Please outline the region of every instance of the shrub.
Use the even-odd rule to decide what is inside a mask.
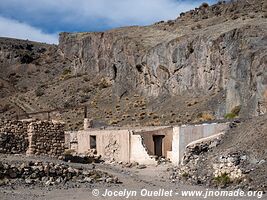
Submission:
[[[205,2],[203,4],[202,2],[201,8],[205,8],[209,7],[209,4]]]
[[[69,69],[64,69],[62,75],[66,75],[71,73],[71,70]]]
[[[229,178],[228,174],[224,173],[220,176],[218,176],[214,178],[215,181],[217,185],[225,186],[231,182],[230,177]]]
[[[200,29],[202,28],[201,24],[197,24],[196,26],[199,30]]]
[[[44,89],[40,87],[38,87],[35,91],[35,95],[38,97],[44,95]]]
[[[31,55],[27,54],[23,55],[22,56],[20,59],[20,62],[23,64],[27,64],[31,63],[34,59]]]
[[[198,117],[201,121],[208,121],[216,119],[215,118],[212,114],[205,112],[201,113],[200,114],[199,112]]]
[[[227,113],[225,116],[226,119],[232,119],[236,117],[237,115],[233,113]]]
[[[241,106],[239,105],[237,106],[235,106],[231,111],[231,112],[226,114],[225,117],[227,119],[232,119],[238,116],[241,109]]]
[[[11,108],[9,104],[5,104],[1,109],[0,107],[0,113],[3,113],[8,111],[9,109],[10,111],[10,107]]]
[[[112,85],[110,80],[109,80],[106,78],[102,78],[100,81],[99,85],[98,83],[99,87],[99,88],[103,89],[104,88],[110,87]]]
[[[232,113],[238,116],[241,109],[241,106],[239,105],[237,106],[236,106],[231,110],[231,114]]]

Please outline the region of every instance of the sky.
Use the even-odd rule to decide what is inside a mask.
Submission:
[[[199,7],[204,1],[210,4],[215,3],[217,0],[132,0],[1,0],[0,5],[0,37],[10,37],[14,38],[25,39],[53,44],[58,44],[58,34],[61,32],[74,32],[97,31],[103,31],[109,29],[123,26],[142,25],[148,25],[163,20],[175,19],[182,12]]]

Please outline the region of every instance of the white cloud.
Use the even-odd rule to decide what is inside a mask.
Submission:
[[[180,12],[194,8],[199,5],[202,0],[37,0],[1,0],[0,11],[6,12],[17,12],[24,15],[31,15],[32,13],[33,19],[31,20],[41,19],[45,21],[52,17],[58,16],[55,22],[59,21],[73,23],[90,23],[90,21],[97,19],[105,20],[110,25],[114,26],[130,24],[131,25],[135,23],[138,24],[148,24],[160,20],[164,20],[176,18]],[[207,0],[211,2],[215,0]]]
[[[33,41],[44,42],[53,44],[57,44],[58,42],[58,38],[57,34],[47,34],[45,33],[41,30],[31,26],[25,23],[22,23],[18,21],[6,18],[0,16],[0,36],[3,37],[8,37],[22,39],[27,39]]]
[[[46,34],[40,30],[45,30],[46,32],[79,31],[90,31],[103,30],[112,27],[139,25],[148,25],[161,20],[175,19],[180,13],[194,8],[200,5],[203,0],[1,0],[0,7],[0,14],[8,18],[0,17],[0,36],[6,36],[41,41],[49,43],[53,43],[57,42],[55,34]],[[205,0],[208,2],[213,2],[216,0]],[[7,19],[9,18],[20,20],[18,21]],[[23,20],[23,23],[18,22]]]

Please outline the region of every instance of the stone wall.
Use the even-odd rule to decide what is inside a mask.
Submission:
[[[29,145],[27,132],[29,122],[15,121],[0,121],[0,153],[12,153],[16,154],[21,153],[25,153]]]
[[[55,156],[63,154],[65,149],[65,145],[64,124],[56,122],[44,121],[34,121],[29,120],[25,121],[0,121],[0,153],[23,154],[28,153],[26,154],[45,155],[51,155]]]
[[[52,122],[48,121],[38,121],[36,122],[31,122],[28,127],[29,147],[28,151],[27,149],[27,154],[44,155],[51,155],[55,156],[63,154],[65,149],[65,142],[64,125],[61,123]]]

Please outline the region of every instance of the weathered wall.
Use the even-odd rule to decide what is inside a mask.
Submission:
[[[15,121],[0,121],[0,153],[12,153],[16,154],[21,153],[26,153],[26,151],[29,145],[27,132],[29,122]]]
[[[65,131],[65,147],[68,149],[73,149],[77,151],[78,149],[77,131]]]
[[[133,135],[132,133],[131,138],[131,142],[130,144],[131,148],[130,153],[131,157],[130,158],[130,162],[137,162],[141,164],[157,164],[156,160],[155,159],[150,157],[148,153],[148,151],[144,143],[143,139],[141,135]]]
[[[188,126],[174,127],[173,129],[173,133],[172,148],[173,146],[172,153],[172,162],[175,164],[179,164],[182,158],[185,151],[187,145],[192,142],[200,139],[203,138],[217,134],[221,132],[222,132],[228,128],[228,124],[227,123],[223,123],[219,124],[214,123],[212,124],[190,125]]]
[[[90,130],[86,131],[80,131],[77,133],[78,145],[78,153],[84,153],[88,151],[90,147],[90,136],[96,136],[97,145],[96,150],[97,150],[97,154],[102,156],[103,158],[112,160],[113,159],[120,161],[129,162],[130,156],[130,149],[129,151],[130,145],[130,134],[128,130]]]
[[[164,135],[165,137],[163,138],[162,147],[162,152],[163,156],[167,157],[167,151],[171,151],[172,149],[172,138],[173,128],[162,128],[164,129],[160,129],[151,131],[145,131],[135,133],[138,134],[142,136],[143,137],[143,141],[148,151],[148,154],[151,155],[155,155],[154,149],[154,145],[153,136],[156,135]]]
[[[65,145],[64,124],[55,122],[43,121],[33,121],[27,120],[29,121],[8,121],[0,122],[0,153],[23,153],[39,155],[54,155],[52,156],[62,155],[65,149]]]

